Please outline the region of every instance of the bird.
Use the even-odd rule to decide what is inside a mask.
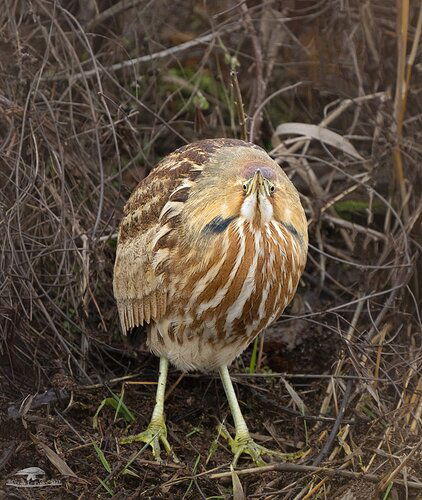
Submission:
[[[125,206],[119,228],[113,279],[113,288],[122,330],[127,336],[136,331],[146,334],[148,347],[160,359],[156,401],[148,428],[141,433],[120,439],[123,445],[137,441],[150,444],[155,459],[161,460],[161,446],[177,461],[168,439],[164,410],[165,391],[169,362],[181,371],[219,372],[235,425],[235,438],[231,437],[222,426],[221,432],[229,441],[235,466],[241,454],[249,455],[256,464],[262,464],[264,456],[276,455],[289,460],[290,455],[265,448],[253,440],[240,408],[228,369],[230,365],[264,329],[278,318],[294,296],[307,259],[308,240],[307,221],[298,192],[284,171],[260,146],[238,139],[218,138],[200,140],[186,145],[169,154],[135,188]]]

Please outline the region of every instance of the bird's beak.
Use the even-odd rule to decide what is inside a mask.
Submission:
[[[255,173],[250,183],[248,188],[247,195],[255,193],[258,193],[259,191],[264,189],[264,177],[259,169],[255,172]]]

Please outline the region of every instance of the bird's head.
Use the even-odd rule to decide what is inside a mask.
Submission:
[[[272,219],[274,211],[272,198],[276,190],[276,179],[275,173],[269,168],[258,164],[256,165],[248,166],[247,170],[241,174],[243,196],[243,200],[240,209],[240,215],[251,222],[255,221],[256,224],[268,222]]]
[[[195,226],[198,236],[223,234],[230,225],[242,220],[251,224],[256,228],[263,227],[272,221],[280,223],[293,228],[307,240],[307,225],[306,220],[297,190],[277,163],[268,156],[266,152],[247,143],[243,145],[232,147],[223,147],[214,154],[206,164],[192,189],[192,194],[187,202],[191,219]]]

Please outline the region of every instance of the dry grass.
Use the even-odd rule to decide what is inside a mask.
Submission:
[[[200,498],[242,498],[417,498],[421,489],[422,396],[420,291],[422,122],[421,49],[422,8],[418,2],[362,2],[246,2],[173,2],[123,1],[63,2],[6,0],[0,16],[0,228],[3,236],[0,254],[0,420],[0,474],[5,478],[20,468],[40,465],[53,477],[63,477],[62,496],[86,496]],[[147,421],[153,400],[156,363],[147,352],[131,352],[120,338],[111,285],[117,224],[128,193],[162,156],[185,143],[204,137],[244,137],[247,126],[250,138],[264,146],[279,161],[300,190],[309,220],[311,246],[307,269],[292,308],[267,333],[255,357],[256,373],[247,373],[251,352],[246,353],[233,369],[248,422],[270,446],[291,450],[310,449],[303,462],[230,472],[224,442],[213,455],[209,449],[217,436],[215,425],[229,414],[214,376],[172,374],[167,410],[171,439],[184,464],[159,465],[137,446],[119,447],[117,441],[134,415],[138,429]],[[112,393],[120,394],[117,412],[103,407],[94,430],[91,422],[99,404]],[[0,494],[16,494],[1,481]],[[139,386],[126,385],[135,378]]]

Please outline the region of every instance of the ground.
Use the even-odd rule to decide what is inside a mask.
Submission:
[[[211,479],[211,475],[228,469],[232,456],[223,438],[218,439],[217,426],[223,421],[231,432],[232,422],[219,379],[215,374],[187,374],[181,379],[178,370],[171,370],[168,385],[171,391],[166,401],[166,410],[169,438],[181,463],[176,464],[163,454],[164,463],[157,463],[149,450],[142,451],[142,444],[118,445],[118,439],[124,435],[143,430],[147,425],[155,398],[155,386],[147,384],[156,380],[158,362],[155,357],[145,352],[137,353],[129,351],[119,359],[130,368],[124,372],[135,376],[126,381],[122,400],[136,419],[129,426],[122,413],[106,405],[98,415],[97,428],[93,429],[93,419],[102,400],[122,394],[122,381],[112,381],[105,387],[81,386],[64,377],[55,379],[56,389],[61,391],[61,400],[30,410],[20,418],[5,417],[0,432],[4,464],[4,478],[10,478],[14,471],[30,466],[37,466],[46,471],[48,478],[61,478],[62,487],[43,488],[43,498],[73,498],[85,496],[133,498],[230,498],[232,491],[232,478]],[[309,456],[314,458],[318,455],[335,419],[319,420],[319,405],[324,397],[332,367],[341,354],[338,343],[330,332],[307,331],[293,343],[280,342],[282,327],[276,324],[269,331],[264,350],[272,353],[264,356],[264,371],[257,374],[247,374],[252,349],[247,351],[231,370],[246,419],[255,439],[266,446],[286,452],[309,451],[308,459],[298,460],[297,464],[310,463]],[[295,473],[275,471],[241,476],[243,492],[253,498],[277,498],[284,490],[297,493],[305,487],[309,489],[310,478],[299,470]],[[369,460],[387,424],[357,413],[354,407],[344,413],[343,422],[349,427],[356,454],[363,463]],[[336,499],[348,490],[361,499],[362,492],[376,494],[376,484],[360,479],[335,478],[331,486],[336,492]],[[34,498],[33,490],[7,487],[3,478],[0,494],[12,498]],[[59,454],[76,478],[60,474],[60,464],[55,466],[54,458],[48,458],[40,442]],[[304,420],[286,388],[285,379],[306,407]],[[345,446],[328,466],[336,468],[342,465],[351,451]],[[416,477],[421,471],[420,452],[406,464]],[[389,468],[377,457],[379,479]],[[286,380],[279,372],[284,367],[295,367]],[[245,457],[239,464],[239,470],[254,466]],[[400,440],[400,431],[391,430],[391,442]],[[395,490],[401,499],[405,488],[396,485]],[[9,416],[20,406],[9,406]],[[57,396],[57,392],[51,394],[45,403]],[[415,446],[418,441],[416,435],[412,441]],[[317,475],[311,484],[319,483]],[[408,498],[418,498],[414,493]]]

